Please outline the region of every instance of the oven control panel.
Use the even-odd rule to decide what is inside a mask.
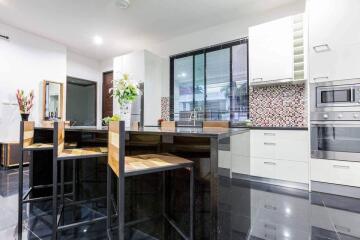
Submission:
[[[360,112],[337,112],[333,111],[335,112],[311,112],[311,120],[314,121],[354,121],[359,120],[360,122]]]

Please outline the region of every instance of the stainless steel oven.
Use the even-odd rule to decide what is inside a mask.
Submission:
[[[314,158],[339,160],[348,161],[360,161],[360,79],[352,79],[350,80],[332,81],[328,82],[314,83],[310,85],[310,94],[311,110],[310,114],[311,130],[311,156]]]
[[[328,159],[348,161],[360,161],[360,121],[311,121],[311,155],[313,158]]]

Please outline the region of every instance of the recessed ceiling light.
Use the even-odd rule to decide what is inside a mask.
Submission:
[[[103,38],[99,36],[95,36],[93,39],[94,44],[97,45],[102,45],[103,43]]]

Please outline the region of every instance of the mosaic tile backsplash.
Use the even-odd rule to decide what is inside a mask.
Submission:
[[[169,120],[170,116],[170,98],[168,97],[162,97],[161,100],[161,118],[165,120]]]
[[[305,85],[303,84],[297,85],[285,84],[283,85],[256,87],[250,88],[250,104],[250,117],[254,126],[265,127],[307,127],[307,117],[305,107]]]

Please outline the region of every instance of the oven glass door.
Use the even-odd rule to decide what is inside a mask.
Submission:
[[[311,127],[311,141],[312,155],[313,157],[334,159],[343,160],[356,160],[360,161],[359,155],[360,153],[360,125],[347,125],[325,124],[313,124]],[[358,159],[353,159],[356,154]]]

